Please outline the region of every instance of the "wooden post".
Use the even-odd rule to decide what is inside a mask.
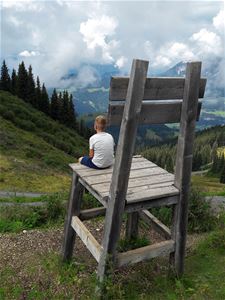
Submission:
[[[174,225],[172,231],[172,237],[175,241],[175,251],[171,258],[175,267],[175,271],[178,276],[182,275],[184,268],[185,249],[188,217],[188,201],[190,182],[191,178],[192,164],[193,146],[198,103],[199,88],[201,69],[201,62],[194,62],[190,63],[187,63],[186,72],[183,100],[181,115],[180,131],[178,141],[175,174],[175,185],[180,191],[180,199],[174,210]]]
[[[69,203],[68,201],[67,214],[65,219],[64,232],[64,238],[62,251],[62,255],[63,261],[67,261],[67,260],[71,259],[72,256],[76,233],[75,232],[71,225],[72,217],[74,216],[78,216],[80,211],[80,207],[82,198],[83,191],[83,187],[79,181],[78,179],[79,179],[78,175],[74,172],[73,173],[72,182],[70,196]]]
[[[124,209],[131,164],[135,141],[139,117],[141,109],[148,66],[148,61],[134,60],[132,64],[131,74],[129,82],[125,104],[117,149],[110,188],[108,203],[108,207],[106,213],[103,242],[102,245],[103,249],[98,267],[98,278],[101,283],[115,259],[116,246],[119,238],[122,221],[122,216]]]
[[[138,228],[139,212],[134,212],[132,213],[128,213],[127,215],[126,232],[126,238],[127,240],[135,238],[139,237],[138,236]]]

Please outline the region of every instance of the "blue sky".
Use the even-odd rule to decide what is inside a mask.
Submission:
[[[79,70],[79,83],[84,85],[94,80],[94,74],[91,68],[83,65],[87,63],[110,63],[115,65],[125,72],[130,68],[132,58],[141,58],[150,60],[150,68],[154,71],[167,69],[182,60],[202,60],[204,64],[217,58],[224,58],[224,2],[220,1],[113,1],[31,1],[27,0],[17,1],[3,0],[1,8],[1,58],[6,60],[10,68],[16,67],[20,61],[24,60],[26,65],[32,64],[34,73],[40,75],[41,79],[49,86],[61,86],[60,78],[70,70],[75,68]],[[225,68],[223,60],[220,68]]]

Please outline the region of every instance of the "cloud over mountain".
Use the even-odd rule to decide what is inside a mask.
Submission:
[[[159,69],[164,70],[182,60],[198,59],[203,60],[203,64],[208,64],[219,57],[221,61],[221,71],[224,66],[224,11],[220,2],[197,2],[189,1],[169,2],[165,1],[145,2],[104,2],[98,1],[84,2],[57,0],[59,1],[34,1],[25,0],[21,1],[3,1],[1,10],[2,20],[2,58],[6,59],[11,69],[16,66],[23,59],[26,65],[32,64],[35,74],[39,74],[48,86],[60,86],[77,85],[84,86],[96,81],[96,74],[90,65],[111,63],[125,72],[129,70],[132,58],[142,58],[150,60],[150,69],[153,73]],[[60,80],[74,68],[78,74],[76,78],[67,78],[67,80]]]

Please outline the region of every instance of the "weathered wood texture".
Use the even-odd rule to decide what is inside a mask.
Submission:
[[[125,235],[127,240],[137,238],[138,236],[138,226],[139,216],[138,212],[132,212],[134,213],[129,213],[127,214],[126,231]]]
[[[174,251],[174,241],[172,240],[167,240],[169,241],[165,241],[151,245],[136,249],[128,251],[123,253],[119,253],[117,256],[117,266],[120,267],[126,265],[137,263],[141,261],[144,261],[154,257],[163,256],[168,254]]]
[[[177,78],[173,77],[169,78],[163,77],[159,78],[147,78],[146,80],[145,89],[143,97],[143,100],[156,100],[177,99],[183,99],[184,94],[185,78]],[[114,101],[125,100],[126,98],[127,91],[129,79],[128,77],[112,77],[110,84],[110,89],[109,100]],[[198,98],[203,98],[205,89],[206,81],[204,77],[200,82],[200,87],[199,91]]]
[[[109,266],[109,257],[114,260],[117,242],[119,238],[122,219],[122,212],[124,211],[125,201],[133,153],[135,142],[135,140],[143,96],[148,66],[148,61],[134,60],[132,66],[131,74],[127,91],[125,108],[124,109],[116,155],[109,195],[108,208],[106,214],[104,236],[102,245],[104,249],[101,256],[98,268],[98,277],[101,282],[103,280]]]
[[[173,100],[175,101],[162,101],[153,101],[143,102],[140,117],[139,124],[153,124],[174,123],[179,123],[181,118],[182,101]],[[109,125],[120,125],[122,118],[123,111],[124,107],[124,103],[118,103],[114,101],[109,104],[108,121]],[[198,113],[196,118],[198,121],[199,117],[201,108],[201,101],[198,104]]]
[[[152,214],[147,210],[142,210],[144,211],[139,211],[139,214],[140,216],[145,222],[146,223],[150,225],[161,235],[165,238],[167,239],[171,239],[171,233],[170,229],[159,220]]]
[[[71,225],[80,238],[86,246],[96,260],[98,263],[100,258],[102,248],[100,245],[90,232],[77,216],[73,216],[72,219]]]
[[[80,220],[87,220],[101,216],[104,216],[106,212],[106,208],[104,207],[96,207],[98,208],[93,208],[89,209],[81,210],[79,216]]]
[[[78,179],[79,179],[77,175],[73,173],[72,183],[71,187],[70,198],[68,202],[67,213],[65,221],[64,230],[64,236],[62,252],[62,257],[64,261],[69,260],[72,256],[75,239],[75,233],[71,225],[72,216],[75,215],[79,215],[80,211],[80,207],[82,198],[83,190],[83,186],[79,183]]]
[[[140,201],[132,203],[126,203],[125,210],[123,211],[128,212],[133,212],[151,208],[155,207],[168,206],[178,203],[179,197],[179,195],[175,195],[177,196],[158,197],[154,199]]]
[[[197,109],[199,93],[201,69],[201,62],[194,62],[192,63],[187,63],[186,74],[184,89],[183,101],[181,117],[180,131],[178,141],[175,174],[175,185],[180,191],[180,198],[176,210],[177,210],[173,233],[173,238],[175,239],[176,243],[174,259],[175,269],[178,275],[182,275],[184,268],[185,249],[187,229],[188,205],[188,198],[192,166],[193,147]]]

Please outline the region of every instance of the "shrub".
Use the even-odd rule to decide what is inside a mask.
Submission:
[[[188,218],[188,231],[193,233],[194,232],[198,233],[210,231],[214,229],[217,223],[217,221],[216,217],[212,214],[209,203],[205,201],[204,197],[200,195],[200,193],[198,189],[192,187],[190,193],[189,203]],[[171,207],[163,207],[159,208],[155,208],[150,211],[165,224],[168,226],[171,224],[172,212],[172,211]]]
[[[2,114],[3,117],[8,120],[14,122],[15,120],[15,114],[11,111],[4,111]]]
[[[31,121],[27,120],[26,120],[15,118],[15,122],[18,127],[25,130],[33,132],[37,131],[36,130],[36,126]]]

